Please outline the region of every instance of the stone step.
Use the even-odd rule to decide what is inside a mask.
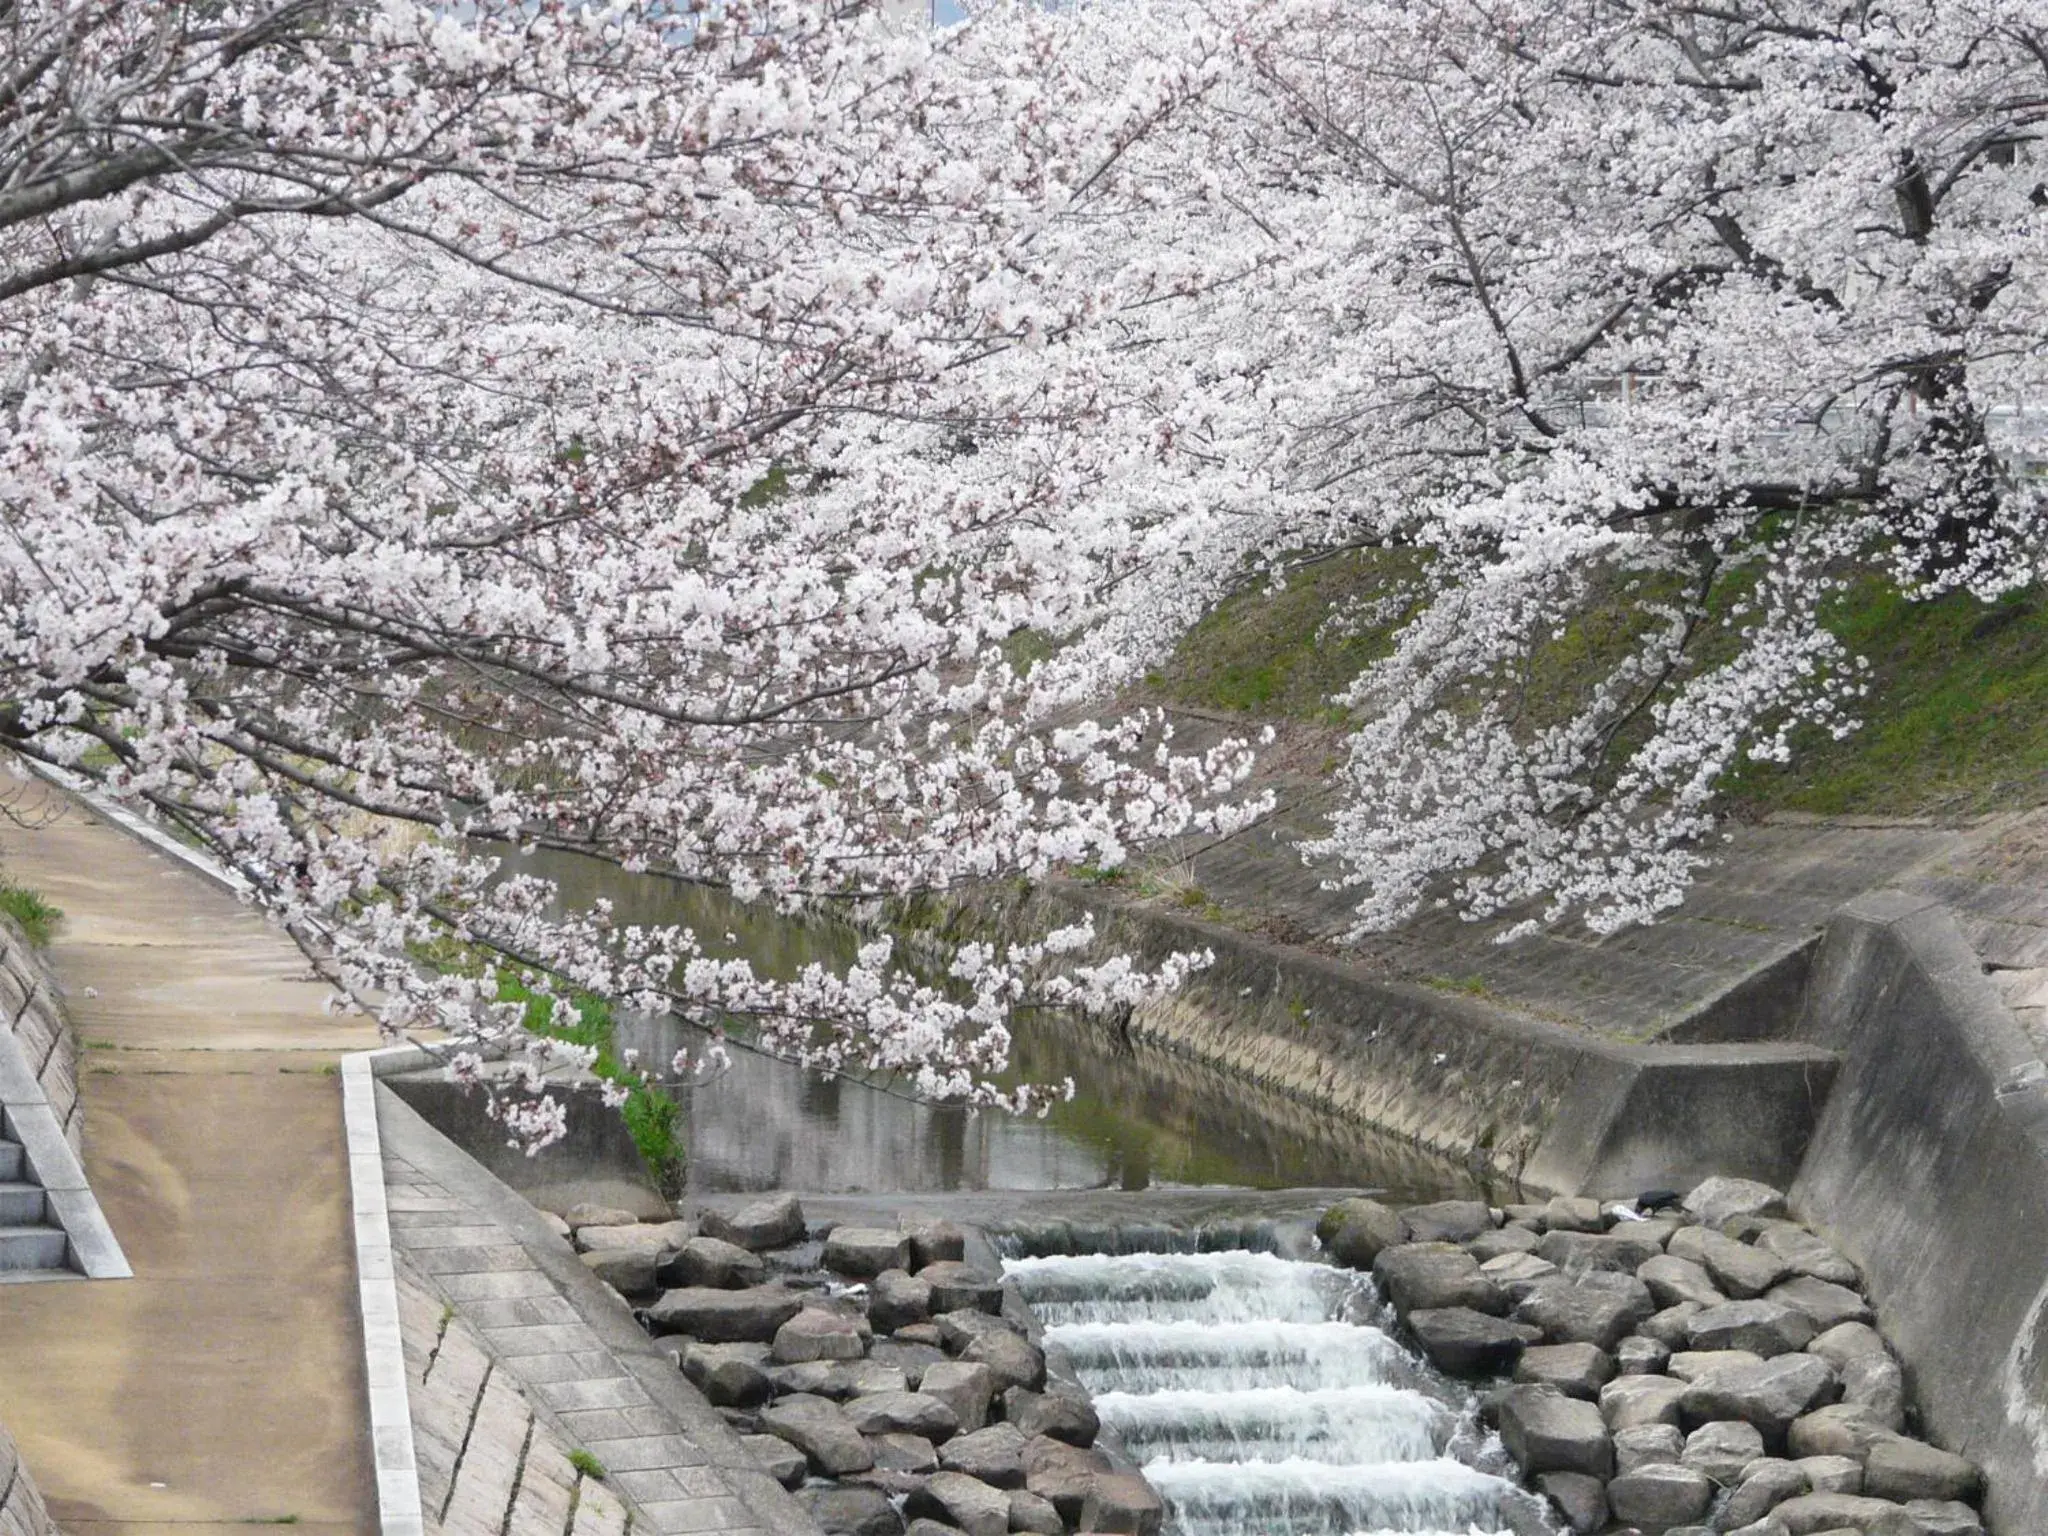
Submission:
[[[39,1184],[0,1180],[0,1227],[31,1226],[45,1222],[47,1215],[45,1192]]]
[[[24,1179],[26,1166],[23,1146],[18,1143],[0,1138],[0,1181],[14,1181]]]
[[[68,1241],[62,1229],[49,1226],[21,1225],[17,1226],[0,1226],[0,1271],[9,1272],[29,1270],[60,1270],[68,1267]]]

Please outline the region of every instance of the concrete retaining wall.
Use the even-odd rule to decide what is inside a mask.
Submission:
[[[0,1426],[0,1536],[58,1536],[57,1528],[51,1519],[32,1477],[21,1461],[16,1446],[4,1428]]]
[[[1811,1042],[1844,1054],[1837,1084],[1791,1194],[1796,1211],[1863,1267],[1882,1328],[1901,1354],[1929,1439],[1985,1465],[1987,1521],[2002,1536],[2032,1536],[2048,1529],[2048,1070],[2008,1012],[1947,909],[1925,899],[1884,892],[1854,903],[1830,926],[1816,958],[1799,1030]]]
[[[29,1068],[35,1073],[55,1117],[75,1154],[82,1151],[82,1124],[77,1085],[77,1051],[75,1039],[63,1012],[55,983],[41,959],[12,920],[0,914],[0,1025],[14,1032]]]
[[[1174,996],[1113,1025],[1137,1040],[1242,1076],[1266,1091],[1377,1130],[1465,1167],[1477,1182],[1530,1192],[1627,1194],[1662,1185],[1682,1187],[1714,1173],[1739,1174],[1785,1185],[1795,1172],[1832,1078],[1831,1053],[1800,1042],[1705,1043],[1680,1047],[1622,1044],[1508,1011],[1480,997],[1386,980],[1351,966],[1206,922],[1131,907],[1084,886],[1059,883],[966,909],[929,907],[911,917],[922,932],[948,940],[1038,932],[1075,922],[1077,906],[1094,914],[1100,949],[1156,964],[1175,951],[1211,949],[1216,962]]]

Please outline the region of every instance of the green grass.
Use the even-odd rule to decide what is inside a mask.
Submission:
[[[9,883],[0,883],[0,909],[20,926],[31,945],[38,948],[46,947],[52,939],[56,925],[63,917],[63,912],[32,890]]]
[[[665,1091],[644,1083],[615,1056],[614,1025],[609,1005],[601,998],[578,992],[570,998],[574,1022],[563,1022],[561,1009],[511,976],[498,977],[499,1001],[525,1004],[523,1024],[532,1033],[597,1050],[597,1057],[592,1069],[596,1076],[625,1086],[628,1095],[620,1114],[657,1185],[666,1193],[679,1187],[684,1162],[680,1108]]]
[[[1231,712],[1304,719],[1341,720],[1342,713],[1329,698],[1391,649],[1393,635],[1407,616],[1420,558],[1410,552],[1366,550],[1347,553],[1295,571],[1279,591],[1259,580],[1226,600],[1195,626],[1166,665],[1147,679],[1153,690],[1172,703]],[[1344,614],[1359,610],[1362,622],[1345,622]]]
[[[1745,811],[1788,810],[1831,815],[1968,815],[2029,807],[2048,800],[2048,591],[2029,591],[1988,606],[1960,593],[1927,603],[1911,603],[1874,576],[1855,583],[1835,607],[1829,627],[1871,663],[1870,692],[1858,711],[1863,727],[1840,742],[1814,731],[1795,741],[1793,760],[1787,766],[1747,764],[1729,786],[1734,805]]]
[[[603,1479],[607,1474],[606,1469],[601,1461],[587,1449],[577,1448],[569,1452],[568,1459],[572,1467],[583,1476],[592,1479]]]

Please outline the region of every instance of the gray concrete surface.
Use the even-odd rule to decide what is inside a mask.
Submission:
[[[386,1086],[377,1093],[392,1238],[399,1268],[410,1383],[420,1380],[413,1421],[429,1530],[468,1531],[457,1515],[471,1506],[504,1514],[528,1498],[537,1532],[566,1493],[557,1463],[571,1450],[585,1450],[607,1469],[600,1487],[632,1514],[632,1529],[672,1536],[709,1532],[732,1536],[815,1536],[816,1527],[786,1491],[759,1470],[733,1432],[637,1324],[618,1296],[596,1279],[533,1207],[444,1137]],[[465,1325],[454,1357],[471,1363],[436,1386],[419,1345],[428,1318]],[[487,1430],[483,1441],[456,1426],[464,1411]],[[545,1492],[522,1494],[529,1465]],[[412,1359],[421,1359],[420,1377],[410,1376]]]

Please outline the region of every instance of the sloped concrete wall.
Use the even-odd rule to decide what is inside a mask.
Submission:
[[[21,1461],[16,1446],[4,1428],[0,1426],[0,1536],[58,1536],[57,1528],[51,1519],[32,1477]]]
[[[1795,1210],[1862,1266],[1881,1325],[1900,1353],[1929,1439],[1986,1467],[1986,1519],[1999,1536],[2035,1536],[2048,1529],[2048,1069],[2010,1015],[1947,909],[1923,898],[1885,892],[1851,904],[1829,928],[1816,959],[1800,1030],[1811,1043],[1843,1053],[1837,1082],[1791,1194]]]
[[[0,1027],[9,1028],[16,1036],[30,1070],[34,1072],[74,1154],[82,1151],[82,1116],[79,1106],[76,1041],[62,1010],[54,979],[14,921],[0,914]]]

